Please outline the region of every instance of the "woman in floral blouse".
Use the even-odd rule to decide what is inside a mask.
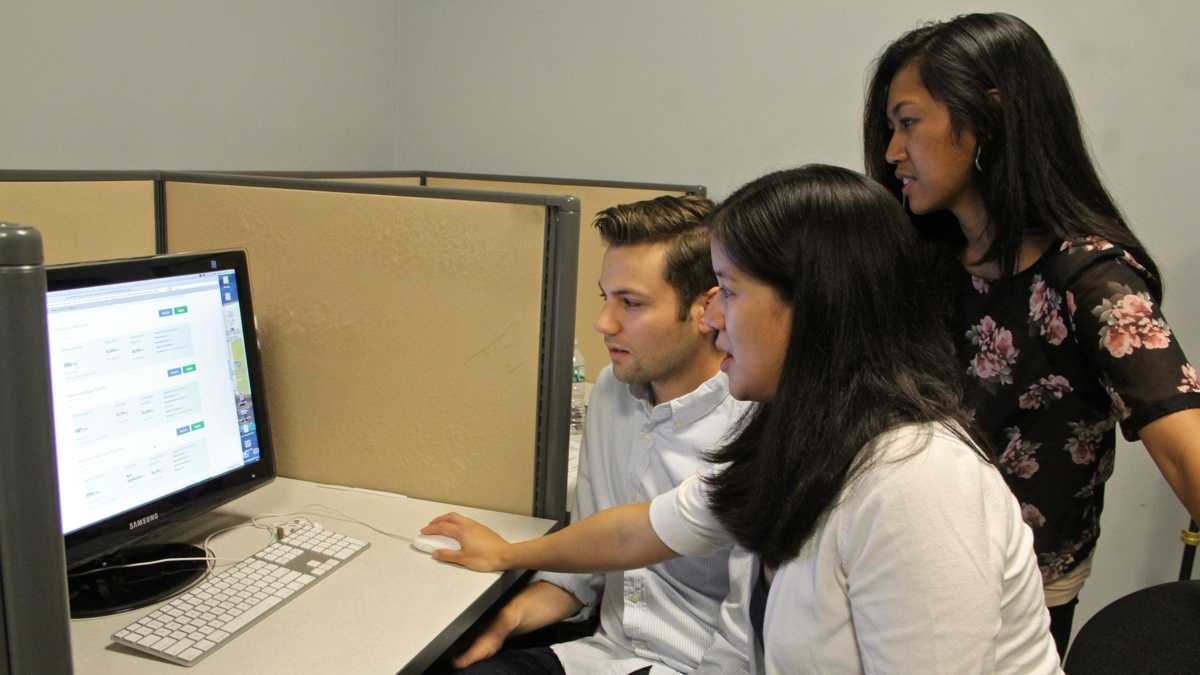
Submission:
[[[1061,654],[1065,649],[1077,596],[1087,576],[1098,535],[1105,482],[1112,473],[1117,425],[1128,440],[1140,439],[1181,501],[1195,517],[1200,516],[1200,381],[1161,313],[1162,283],[1157,268],[1106,192],[1087,152],[1067,82],[1040,35],[1019,19],[1005,14],[974,14],[919,27],[890,44],[875,64],[863,119],[867,171],[906,203],[917,226],[949,251],[954,329],[969,403],[981,427],[990,435],[1001,468],[1034,535],[1052,627]]]

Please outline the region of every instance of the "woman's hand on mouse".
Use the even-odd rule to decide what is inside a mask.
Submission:
[[[472,570],[484,572],[509,570],[505,555],[511,545],[489,528],[469,518],[453,512],[436,517],[420,530],[421,534],[448,536],[460,542],[461,550],[441,549],[433,551],[432,556],[437,560],[460,565]]]

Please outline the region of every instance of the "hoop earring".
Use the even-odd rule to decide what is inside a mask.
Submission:
[[[977,144],[977,149],[974,160],[974,165],[977,171],[982,172],[983,170],[980,161],[982,146]]]

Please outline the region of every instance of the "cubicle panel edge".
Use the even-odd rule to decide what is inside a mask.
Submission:
[[[405,171],[247,171],[239,170],[235,172],[219,171],[215,173],[235,173],[241,175],[266,177],[317,180],[340,181],[395,186],[395,185],[418,186],[424,185],[424,176],[419,172]]]
[[[545,257],[543,266],[542,339],[542,374],[539,378],[539,440],[536,460],[535,515],[561,520],[566,512],[570,406],[572,375],[573,344],[571,338],[575,330],[577,266],[580,230],[580,214],[577,202],[566,208],[547,209]]]
[[[707,196],[707,191],[704,185],[593,179],[494,174],[462,172],[434,171],[417,171],[424,179],[437,178],[458,179],[489,182],[524,183],[554,185],[650,190]]]
[[[473,189],[435,188],[416,186],[400,186],[371,183],[358,183],[253,175],[237,173],[162,172],[161,177],[166,182],[196,183],[235,186],[279,188],[292,190],[326,192],[340,192],[438,199],[450,199],[560,207],[571,209],[578,209],[578,200],[572,196]]]
[[[68,182],[91,181],[129,181],[154,180],[158,178],[161,172],[154,170],[107,171],[103,170],[36,170],[0,169],[0,182]]]
[[[652,182],[517,175],[425,170],[375,171],[247,171],[215,171],[202,173],[234,173],[242,175],[289,178],[316,179],[418,178],[421,185],[425,185],[428,178],[447,178],[486,181],[574,186],[620,188],[654,190],[706,196],[706,187],[702,185]]]
[[[561,519],[565,498],[565,472],[569,399],[570,343],[561,336],[570,334],[571,304],[556,310],[554,306],[563,291],[555,289],[558,277],[573,280],[574,243],[578,230],[578,201],[569,198],[526,194],[501,194],[469,190],[440,190],[415,187],[394,187],[237,175],[164,173],[169,240],[173,248],[229,246],[230,240],[205,240],[203,233],[184,239],[177,235],[177,197],[184,189],[175,183],[206,183],[229,189],[240,187],[285,189],[289,201],[300,199],[298,190],[325,193],[359,193],[371,198],[391,196],[415,197],[424,202],[452,199],[470,202],[496,202],[503,205],[502,212],[515,206],[528,205],[540,207],[536,238],[543,249],[535,262],[506,261],[505,265],[522,265],[537,276],[540,293],[530,297],[542,319],[528,326],[539,334],[530,344],[538,362],[530,401],[536,420],[528,448],[529,472],[525,506],[484,504],[476,501],[474,505]],[[213,219],[213,227],[219,229],[219,220],[244,217],[221,207],[220,200],[191,198],[190,211],[213,209],[211,214],[199,217]],[[422,496],[437,500],[470,505],[472,495],[442,495]],[[261,315],[264,302],[255,271],[264,267],[253,254],[250,259]],[[270,226],[265,212],[249,218],[258,228]],[[294,235],[282,227],[276,238],[282,241]],[[292,476],[333,483],[319,475],[297,476],[294,471]],[[440,386],[436,379],[419,382],[421,386]],[[339,202],[346,208],[365,200]],[[267,382],[267,387],[277,387],[279,382]],[[332,235],[330,243],[341,241]],[[288,450],[281,448],[281,459]]]
[[[41,235],[34,226],[17,225],[0,218],[0,314],[7,324],[0,334],[0,542],[0,673],[71,673],[72,667],[68,615],[68,600],[54,444],[46,304],[46,280]]]

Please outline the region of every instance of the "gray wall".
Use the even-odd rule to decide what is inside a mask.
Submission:
[[[1200,107],[1200,53],[1194,45],[1200,6],[1186,2],[1073,1],[1068,3],[917,1],[913,3],[842,2],[631,0],[490,3],[445,0],[402,4],[398,82],[402,89],[399,165],[454,170],[701,183],[718,197],[768,170],[819,160],[861,169],[860,120],[867,66],[887,42],[922,19],[944,18],[964,11],[1004,9],[1023,17],[1042,33],[1071,80],[1091,143],[1107,184],[1166,272],[1168,317],[1194,359],[1200,359],[1200,311],[1194,291],[1200,286],[1200,238],[1194,234],[1193,202],[1200,146],[1193,116]],[[1108,492],[1101,542],[1092,578],[1083,593],[1075,627],[1108,602],[1137,588],[1176,578],[1182,548],[1177,534],[1188,518],[1140,445],[1122,444]]]
[[[46,169],[292,169],[345,167],[380,169],[394,166],[399,89],[395,86],[398,3],[394,0],[356,0],[349,2],[266,0],[115,0],[111,2],[0,0],[0,149],[0,168]]]

